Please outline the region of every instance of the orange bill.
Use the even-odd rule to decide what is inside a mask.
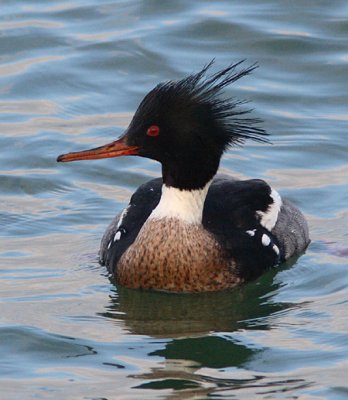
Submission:
[[[126,142],[126,136],[122,136],[121,138],[117,140],[106,145],[91,149],[82,151],[74,152],[69,153],[58,156],[57,161],[60,162],[66,162],[83,160],[87,160],[107,158],[123,156],[132,155],[138,155],[139,146],[129,146]]]

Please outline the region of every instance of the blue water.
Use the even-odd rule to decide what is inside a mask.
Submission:
[[[348,120],[348,3],[344,1],[207,1],[195,2],[173,1],[18,1],[2,0],[0,10],[0,236],[0,399],[254,399],[348,399],[348,350],[348,160],[347,124]],[[305,255],[245,286],[228,292],[193,295],[178,295],[133,291],[116,286],[96,260],[100,239],[109,221],[126,203],[137,186],[161,172],[158,163],[133,157],[58,165],[55,161],[57,154],[104,144],[121,134],[143,96],[160,81],[180,78],[201,68],[214,57],[217,69],[242,59],[260,66],[254,73],[227,90],[225,94],[249,100],[271,135],[273,145],[250,144],[227,152],[221,164],[221,170],[237,177],[263,177],[302,209],[309,221],[312,242]]]

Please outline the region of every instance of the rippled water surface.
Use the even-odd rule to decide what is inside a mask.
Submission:
[[[348,239],[348,163],[347,159],[348,87],[348,3],[344,1],[174,1],[64,1],[2,0],[0,10],[0,224],[0,399],[232,399],[348,399]],[[220,169],[240,177],[262,177],[298,204],[309,220],[312,243],[303,257],[268,273],[247,286],[223,293],[192,295],[175,295],[127,290],[116,286],[97,261],[99,242],[107,223],[124,206],[137,186],[160,172],[159,165],[146,159],[126,158],[59,165],[54,159],[61,153],[107,143],[123,131],[144,94],[160,81],[179,78],[199,69],[214,57],[216,69],[241,59],[261,65],[254,73],[227,90],[227,94],[252,100],[256,116],[262,118],[274,145],[249,144],[226,153]]]

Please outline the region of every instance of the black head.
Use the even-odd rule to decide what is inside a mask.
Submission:
[[[260,120],[244,117],[250,110],[240,109],[243,102],[220,97],[224,88],[255,69],[255,65],[236,71],[242,62],[234,64],[214,74],[207,74],[213,63],[212,61],[198,73],[175,82],[171,81],[160,84],[147,94],[139,106],[126,132],[121,139],[109,145],[106,152],[105,146],[86,152],[72,153],[73,157],[63,156],[58,161],[69,161],[78,159],[112,157],[122,155],[137,155],[157,160],[162,164],[163,180],[166,185],[184,189],[194,189],[204,187],[207,182],[212,179],[217,171],[222,154],[230,145],[243,143],[246,138],[262,142],[266,141],[266,132],[257,126]],[[122,149],[118,148],[122,142]]]

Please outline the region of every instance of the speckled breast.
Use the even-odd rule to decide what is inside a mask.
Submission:
[[[144,225],[133,243],[122,256],[117,266],[116,278],[119,283],[130,288],[141,288],[180,292],[194,292],[223,290],[240,284],[241,280],[237,275],[234,263],[226,258],[223,250],[214,237],[199,224],[190,224],[170,218],[162,219],[149,219]]]

